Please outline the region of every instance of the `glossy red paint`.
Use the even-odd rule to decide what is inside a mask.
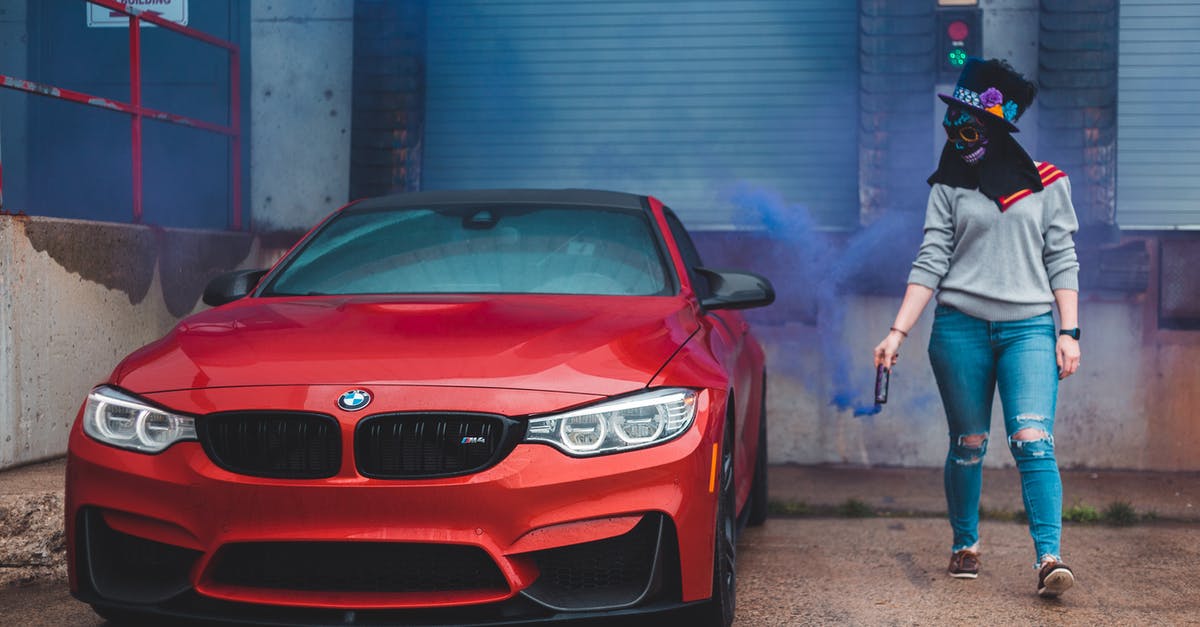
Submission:
[[[204,597],[265,606],[352,609],[427,608],[486,604],[514,598],[540,578],[533,553],[622,536],[648,516],[665,515],[676,533],[680,602],[701,601],[712,595],[718,495],[712,488],[727,420],[734,420],[735,507],[739,511],[749,502],[755,467],[765,371],[763,351],[739,312],[705,310],[699,303],[661,202],[646,198],[681,288],[676,295],[655,297],[515,295],[249,297],[191,316],[166,336],[123,359],[106,382],[176,413],[201,417],[215,412],[259,409],[316,412],[335,417],[341,438],[341,466],[331,478],[277,479],[238,474],[217,466],[197,441],[180,442],[153,456],[115,448],[84,434],[78,417],[70,435],[66,486],[66,528],[71,591],[80,593],[79,523],[82,511],[97,512],[110,529],[131,536],[195,551],[200,555],[186,577],[192,590]],[[653,387],[684,387],[698,390],[694,425],[674,439],[648,448],[592,457],[572,457],[546,444],[520,443],[495,466],[463,476],[398,480],[375,479],[359,474],[355,461],[354,432],[364,414],[433,411],[480,412],[526,419]],[[212,576],[223,549],[238,542],[404,542],[477,546],[497,565],[506,585],[501,589],[393,594],[355,591],[249,588],[216,581]],[[336,398],[352,387],[367,389],[373,400],[363,415],[338,409]]]
[[[544,295],[450,296],[440,297],[310,297],[302,299],[265,298],[245,299],[189,317],[162,339],[132,354],[115,371],[110,382],[141,393],[208,387],[334,383],[367,385],[387,382],[557,390],[609,396],[642,388],[698,327],[695,313],[687,300],[677,297],[611,297]]]
[[[696,382],[692,385],[729,390],[730,378],[734,378],[734,404],[736,453],[734,458],[737,501],[740,507],[748,500],[753,481],[755,460],[759,454],[757,434],[762,416],[761,398],[765,392],[762,375],[764,371],[765,355],[741,313],[729,311],[707,312],[702,320],[701,329],[696,338],[684,346],[676,357],[650,382],[650,387],[670,385],[669,381],[685,378]],[[720,430],[707,435],[713,441],[720,440]],[[723,423],[710,425],[723,430]]]

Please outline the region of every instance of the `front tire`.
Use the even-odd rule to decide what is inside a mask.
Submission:
[[[758,434],[758,444],[755,467],[755,471],[750,500],[750,511],[747,520],[747,526],[760,526],[765,523],[769,512],[767,436],[766,387],[766,379],[764,375]]]
[[[734,484],[733,421],[727,417],[721,448],[718,507],[716,520],[712,596],[706,612],[700,623],[706,627],[730,627],[734,621],[736,605],[736,544],[737,522]]]

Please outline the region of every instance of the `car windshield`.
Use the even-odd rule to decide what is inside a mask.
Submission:
[[[644,213],[601,208],[504,206],[405,208],[344,212],[334,217],[299,249],[267,287],[262,295],[487,293],[626,295],[666,295],[674,288],[649,219]]]

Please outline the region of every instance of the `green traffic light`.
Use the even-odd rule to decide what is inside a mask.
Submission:
[[[964,65],[967,58],[966,52],[962,48],[957,48],[948,52],[948,59],[951,65],[956,67],[960,67]]]

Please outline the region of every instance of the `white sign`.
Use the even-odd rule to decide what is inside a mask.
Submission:
[[[188,25],[188,0],[116,0],[133,10],[144,14],[153,13],[163,19],[183,25]],[[95,4],[87,3],[87,27],[128,27],[129,18],[126,14]],[[156,26],[145,21],[139,21],[140,26]]]

